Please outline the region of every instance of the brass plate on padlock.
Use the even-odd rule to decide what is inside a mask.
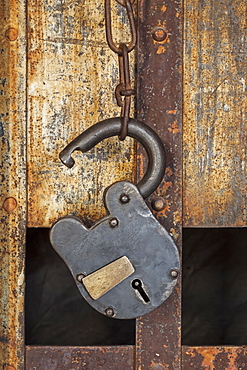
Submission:
[[[125,256],[120,258],[94,272],[82,279],[82,282],[90,295],[95,301],[124,280],[128,277],[133,274],[135,270],[133,266],[127,257]]]

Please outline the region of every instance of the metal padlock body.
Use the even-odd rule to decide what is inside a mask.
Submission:
[[[129,182],[121,181],[113,184],[105,191],[104,200],[108,215],[95,223],[91,228],[87,228],[80,219],[72,216],[63,217],[54,224],[50,232],[50,240],[57,253],[61,256],[69,268],[81,294],[93,308],[105,315],[109,308],[114,318],[127,319],[139,317],[153,310],[162,304],[171,294],[177,279],[170,272],[179,270],[179,256],[177,248],[171,237],[165,229],[155,218],[147,206],[137,187]],[[92,298],[82,282],[78,282],[77,276],[81,274],[89,275],[125,255],[134,267],[134,272],[117,285],[97,299]],[[139,279],[145,292],[150,300],[146,303],[139,292],[132,287],[134,279]],[[130,199],[127,203],[120,202],[120,198],[123,193]],[[117,219],[117,224],[114,228],[111,224],[111,219]]]

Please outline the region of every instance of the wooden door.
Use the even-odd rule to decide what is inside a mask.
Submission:
[[[1,296],[0,310],[1,324],[1,364],[4,369],[120,369],[215,369],[238,368],[246,361],[245,348],[205,348],[181,347],[181,283],[177,286],[171,297],[156,311],[137,320],[136,325],[136,344],[129,346],[97,347],[37,347],[24,345],[25,236],[27,227],[48,227],[59,217],[70,213],[95,221],[104,214],[102,195],[106,186],[120,179],[134,181],[142,176],[146,163],[144,152],[128,138],[121,143],[115,138],[105,141],[88,155],[76,156],[77,166],[71,170],[65,169],[58,159],[58,153],[74,137],[101,119],[120,115],[112,92],[118,82],[117,58],[108,48],[105,40],[103,2],[30,1],[2,1],[0,7],[1,20],[0,91],[0,134],[2,142],[2,181],[1,202],[2,231]],[[222,3],[218,1],[205,4],[202,0],[171,1],[151,0],[135,1],[135,9],[138,22],[138,50],[131,54],[132,78],[136,79],[137,95],[136,107],[132,106],[132,115],[152,126],[160,136],[166,148],[167,168],[163,183],[148,200],[148,204],[158,196],[164,198],[161,211],[153,211],[158,220],[170,231],[181,253],[182,220],[185,227],[233,227],[246,225],[246,130],[244,118],[246,113],[245,62],[246,5],[240,0]],[[114,4],[113,22],[116,40],[128,37],[126,12],[120,5]],[[155,34],[159,26],[165,38],[157,41]],[[182,158],[183,162],[183,221],[182,216]]]

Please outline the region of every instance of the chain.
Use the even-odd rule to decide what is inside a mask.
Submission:
[[[136,92],[131,87],[130,75],[129,60],[129,53],[135,48],[137,41],[137,31],[136,31],[134,15],[132,4],[134,0],[117,0],[120,4],[126,7],[126,9],[130,25],[131,35],[131,39],[129,43],[120,43],[118,46],[114,43],[112,35],[111,14],[111,0],[105,0],[105,9],[106,31],[106,35],[107,41],[109,46],[112,51],[118,54],[119,64],[119,70],[120,82],[117,86],[115,90],[115,94],[118,106],[121,107],[121,117],[123,118],[122,123],[121,131],[119,137],[120,140],[124,140],[126,137],[128,132],[129,112],[130,114],[131,97]]]

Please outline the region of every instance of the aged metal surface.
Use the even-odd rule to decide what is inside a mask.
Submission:
[[[247,147],[246,92],[246,55],[247,51],[246,34],[246,2],[242,0],[220,1],[185,0],[184,41],[184,124],[183,128],[184,168],[183,216],[185,226],[246,226],[247,183],[246,162]]]
[[[181,106],[181,54],[182,4],[178,1],[170,1],[152,0],[152,1],[139,1],[139,11],[138,82],[138,118],[153,127],[161,137],[166,146],[167,166],[165,177],[156,194],[163,198],[166,204],[161,211],[155,213],[160,222],[165,225],[174,238],[179,247],[181,243]],[[136,369],[180,369],[180,289],[178,285],[174,292],[160,308],[138,320],[137,327],[137,350]],[[158,27],[164,29],[168,36],[158,43],[153,37]],[[143,174],[145,166],[144,154],[138,150],[138,160],[140,171],[139,175]]]
[[[118,58],[109,48],[106,41],[104,25],[104,2],[67,0],[65,3],[58,0],[51,2],[30,0],[28,8],[29,26],[28,30],[29,40],[28,56],[29,60],[28,71],[28,143],[29,207],[28,222],[29,226],[49,227],[57,217],[71,213],[95,220],[103,214],[102,196],[104,189],[116,180],[124,179],[132,180],[135,165],[133,143],[129,138],[122,143],[116,138],[109,139],[84,156],[78,155],[77,164],[73,169],[68,169],[60,163],[58,155],[64,146],[84,130],[99,120],[119,115],[120,111],[115,101],[114,90],[118,82]],[[125,8],[113,1],[112,21],[114,40],[129,41],[128,22]],[[133,52],[129,55],[133,61]]]
[[[77,218],[71,216],[60,218],[52,227],[50,233],[51,244],[68,266],[73,276],[81,295],[86,299],[88,303],[102,314],[106,314],[109,307],[114,311],[113,318],[132,319],[150,312],[159,306],[170,296],[177,281],[177,277],[170,273],[179,271],[179,254],[173,240],[164,227],[156,220],[136,187],[132,183],[121,181],[110,186],[105,193],[104,203],[108,211],[108,215],[99,220],[89,229]],[[134,268],[134,272],[119,284],[96,300],[89,294],[82,282],[78,281],[77,276],[83,274],[87,275],[118,259],[124,255],[128,257]],[[119,200],[123,194],[130,200],[124,204]]]
[[[25,165],[26,155],[26,141],[25,136],[26,126],[26,26],[25,1],[8,1],[0,0],[0,7],[0,125],[1,156],[0,207],[1,222],[0,231],[1,244],[0,271],[0,369],[23,370],[24,364],[23,317],[24,287],[24,255],[26,212],[26,169]]]
[[[182,369],[185,370],[224,370],[245,370],[247,367],[247,351],[246,347],[191,347],[183,346],[183,352]]]
[[[134,347],[130,346],[120,347],[116,346],[112,347],[40,347],[34,347],[28,346],[26,349],[26,370],[82,370],[102,370],[114,370],[118,369],[131,370],[133,369],[133,357]]]

